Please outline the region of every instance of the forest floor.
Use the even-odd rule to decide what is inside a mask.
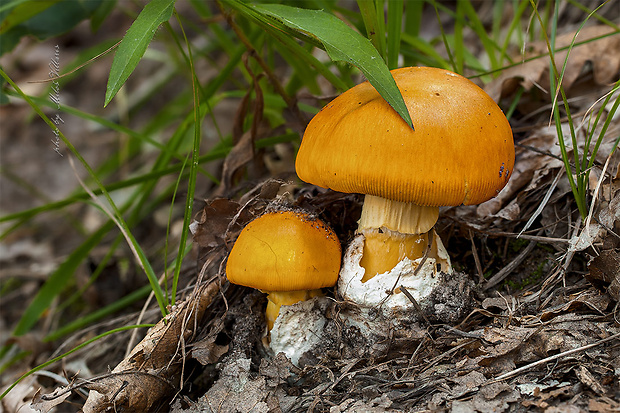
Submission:
[[[620,404],[620,152],[611,153],[620,133],[620,118],[617,113],[600,146],[590,176],[589,219],[582,221],[571,191],[549,115],[550,101],[538,88],[548,75],[547,62],[533,61],[507,70],[483,88],[497,101],[513,97],[516,83],[525,86],[511,121],[516,145],[516,166],[510,181],[498,197],[479,206],[442,207],[436,229],[448,251],[455,269],[472,281],[472,303],[469,312],[451,325],[430,316],[410,325],[407,332],[386,330],[379,349],[364,346],[339,315],[351,307],[332,289],[314,304],[326,314],[325,345],[293,365],[285,356],[272,354],[265,345],[264,293],[228,283],[224,271],[225,259],[239,232],[249,221],[275,205],[305,209],[331,225],[345,249],[355,231],[362,200],[360,195],[331,192],[299,182],[294,173],[294,146],[285,143],[257,154],[278,167],[249,169],[260,172],[226,190],[204,184],[195,205],[194,247],[184,264],[177,303],[163,321],[154,301],[126,306],[112,318],[51,343],[40,340],[56,320],[44,318],[34,332],[10,340],[30,353],[1,375],[4,389],[28,370],[68,351],[100,333],[131,324],[154,323],[146,338],[132,330],[106,336],[21,381],[0,404],[0,412],[53,411],[75,411],[82,408],[89,389],[131,411],[224,412],[382,412],[447,411],[456,412],[619,412]],[[76,187],[74,169],[53,150],[48,126],[32,121],[33,115],[25,103],[2,106],[2,213],[14,212],[67,196]],[[18,287],[3,293],[0,332],[5,342],[24,309],[58,259],[79,245],[81,235],[66,224],[73,219],[92,229],[102,220],[93,209],[79,208],[72,217],[48,213],[2,242],[0,281],[19,279]],[[564,83],[576,118],[581,119],[619,76],[620,64],[596,64],[607,56],[620,56],[620,36],[616,35],[574,49]],[[144,284],[136,270],[124,268],[118,258],[86,293],[88,307],[107,305]],[[27,44],[3,59],[3,66],[24,69],[17,81],[31,88],[27,93],[36,95],[42,86],[24,81],[46,78],[52,42]],[[99,131],[98,142],[89,141],[90,125],[68,121],[64,134],[73,137],[82,154],[96,164],[117,149],[112,133]],[[94,65],[82,85],[69,85],[62,93],[86,111],[98,111],[91,95],[103,96],[107,73],[104,66]],[[136,238],[148,249],[149,239],[166,236],[168,203],[154,213],[151,222],[135,229]],[[63,51],[84,46],[80,30],[59,39]],[[93,264],[82,264],[75,275],[78,287],[92,268]],[[583,36],[594,37],[604,28],[595,25],[584,30]],[[183,215],[174,214],[171,229],[177,232]],[[93,249],[92,260],[96,264],[107,249]],[[221,126],[235,109],[231,104],[228,113],[221,106]],[[585,127],[576,133],[583,144]],[[26,182],[37,182],[38,190],[27,186]],[[221,175],[222,162],[212,168]],[[234,150],[230,156],[245,157]]]

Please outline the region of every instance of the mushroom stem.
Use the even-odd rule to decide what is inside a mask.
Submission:
[[[414,204],[390,200],[376,196],[366,195],[358,228],[358,232],[363,234],[365,239],[362,258],[360,264],[365,270],[362,282],[366,282],[375,276],[389,271],[405,258],[415,261],[423,256],[428,244],[428,232],[432,229],[438,218],[438,207],[425,207]],[[434,235],[428,257],[434,258],[444,271],[449,272],[450,266],[449,260],[443,259],[448,255],[441,244],[437,242],[438,236]],[[440,254],[440,244],[442,249]]]
[[[279,314],[280,309],[282,305],[291,305],[301,301],[304,301],[314,297],[323,295],[322,289],[315,289],[313,290],[304,290],[272,292],[267,291],[268,297],[268,302],[266,310],[266,320],[270,332]]]
[[[440,208],[431,206],[422,206],[411,203],[401,202],[366,194],[359,223],[358,231],[368,228],[385,228],[405,234],[423,234],[428,232],[435,224],[438,218]]]

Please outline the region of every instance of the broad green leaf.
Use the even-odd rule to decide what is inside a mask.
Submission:
[[[111,68],[106,93],[104,107],[108,104],[120,89],[134,70],[144,54],[154,35],[160,24],[169,20],[174,9],[175,0],[154,0],[147,4],[127,32],[117,50]]]
[[[412,122],[403,98],[388,68],[380,55],[367,38],[364,37],[335,16],[319,10],[310,10],[274,4],[254,5],[254,9],[281,22],[287,26],[319,40],[324,46],[331,59],[335,61],[343,61],[357,66],[380,94],[413,129]]]

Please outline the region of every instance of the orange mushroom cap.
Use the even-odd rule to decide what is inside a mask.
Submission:
[[[368,82],[356,86],[333,100],[312,119],[305,132],[296,160],[296,172],[301,179],[312,184],[342,192],[367,194],[423,206],[440,206],[481,203],[495,196],[506,184],[514,165],[514,146],[511,128],[504,114],[494,101],[480,88],[466,78],[446,70],[426,67],[399,68],[391,72],[402,94],[412,119],[415,131],[411,129]]]
[[[251,222],[242,230],[229,255],[226,268],[227,277],[231,283],[247,286],[270,292],[281,291],[309,290],[332,286],[336,284],[340,268],[341,254],[340,244],[334,232],[320,220],[312,218],[305,214],[289,211],[279,211],[265,214]]]

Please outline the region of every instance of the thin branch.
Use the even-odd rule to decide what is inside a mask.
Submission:
[[[516,369],[510,372],[503,374],[485,384],[488,384],[500,381],[512,377],[532,368],[551,361],[583,351],[600,345],[615,339],[620,339],[620,332],[611,336],[591,344],[587,345],[563,352],[529,364]]]

